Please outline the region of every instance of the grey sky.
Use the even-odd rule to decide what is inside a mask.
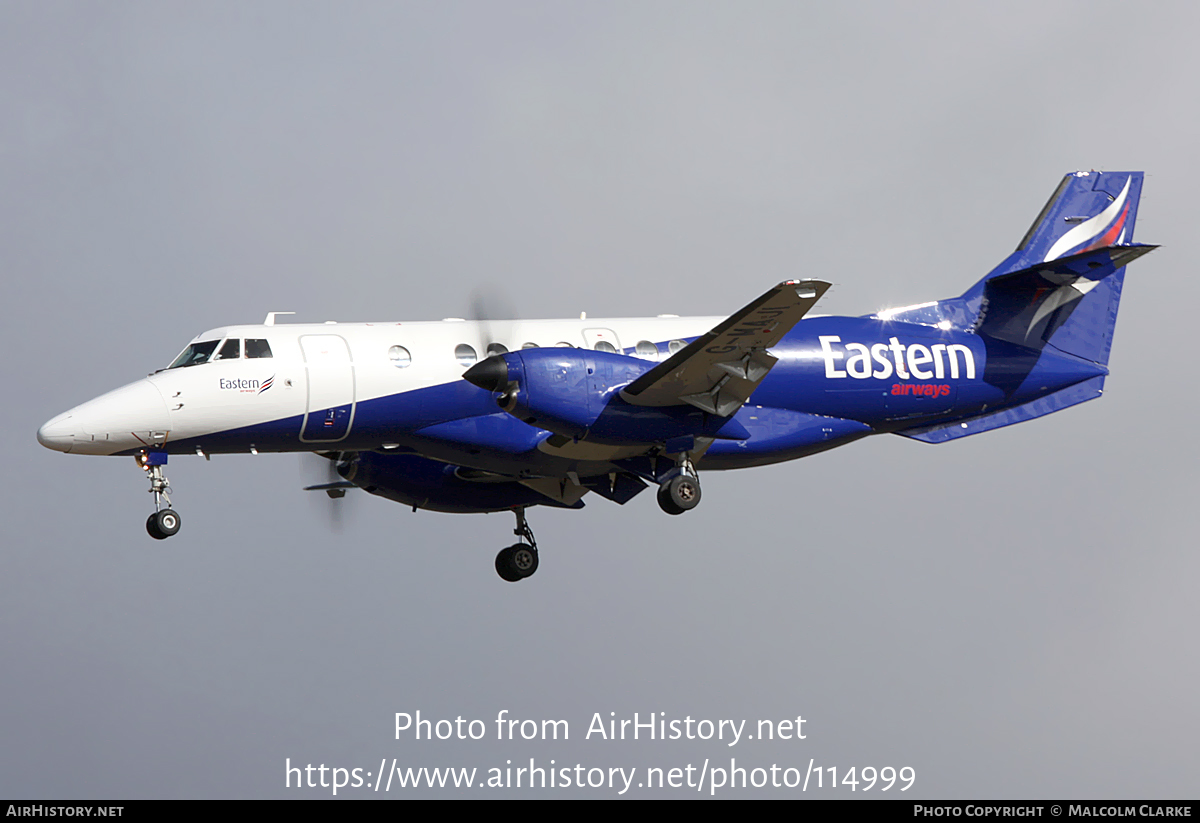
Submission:
[[[1196,224],[1195,6],[1118,4],[518,3],[6,3],[0,6],[0,264],[4,285],[2,545],[0,596],[0,797],[323,797],[284,787],[284,761],[377,769],[382,757],[417,766],[581,765],[669,767],[735,757],[741,766],[914,766],[916,797],[1196,797],[1198,558],[1193,312],[1200,288],[1182,257]],[[308,499],[297,455],[176,459],[169,466],[184,530],[160,545],[142,530],[151,501],[133,461],[51,454],[33,436],[46,418],[166,364],[196,332],[292,309],[304,320],[434,319],[467,312],[472,288],[490,283],[525,317],[729,313],[784,276],[819,276],[837,284],[817,310],[845,314],[957,295],[1011,251],[1063,173],[1078,168],[1146,170],[1137,239],[1165,246],[1129,269],[1105,398],[1037,421],[938,447],[882,436],[795,463],[705,477],[705,503],[682,518],[666,517],[646,494],[622,508],[596,498],[581,512],[532,511],[543,560],[534,580],[506,586],[491,569],[494,552],[511,540],[512,517],[426,514],[352,492],[333,531],[324,498]],[[807,740],[794,742],[607,742],[583,739],[593,712],[743,720],[805,716]],[[392,714],[419,710],[428,718],[567,718],[569,742],[462,742],[394,741]]]

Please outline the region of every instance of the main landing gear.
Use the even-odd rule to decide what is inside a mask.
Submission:
[[[495,567],[501,578],[509,582],[516,582],[531,576],[537,571],[539,563],[537,545],[533,533],[526,520],[524,508],[514,509],[517,521],[517,526],[514,532],[522,541],[501,550],[496,556]]]
[[[668,514],[677,515],[696,507],[701,500],[701,489],[697,473],[688,455],[685,451],[681,455],[676,468],[670,477],[661,484],[657,497],[660,508]]]
[[[150,491],[154,496],[155,512],[146,520],[146,530],[151,537],[160,540],[166,539],[180,531],[181,519],[178,513],[172,509],[169,495],[170,485],[162,470],[167,461],[166,452],[140,452],[135,458],[138,464],[147,474],[150,480]],[[165,500],[166,508],[162,507]]]

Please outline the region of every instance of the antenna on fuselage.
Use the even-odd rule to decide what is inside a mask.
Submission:
[[[266,326],[271,326],[275,325],[275,318],[280,315],[293,315],[297,312],[289,311],[273,311],[268,312],[262,324]]]

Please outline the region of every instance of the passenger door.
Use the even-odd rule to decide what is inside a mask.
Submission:
[[[331,443],[345,439],[352,427],[355,404],[355,380],[354,369],[348,344],[339,334],[301,335],[300,342],[307,373],[307,407],[300,437],[302,442]]]

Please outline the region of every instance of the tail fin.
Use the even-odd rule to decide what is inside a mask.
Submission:
[[[988,350],[989,360],[983,379],[1012,395],[1043,359],[1043,353],[1064,354],[1103,368],[1107,366],[1127,264],[1156,247],[1131,243],[1143,181],[1142,172],[1076,172],[1065,177],[1015,252],[963,296],[964,315],[975,317],[969,328],[979,335]],[[1017,346],[1029,355],[1000,357],[1005,346]]]
[[[929,442],[940,442],[1037,417],[1097,397],[1102,391],[1127,264],[1158,247],[1132,243],[1143,180],[1143,172],[1076,172],[1065,176],[1015,252],[959,298],[933,304],[948,325],[978,333],[989,353],[983,379],[1012,395],[1036,367],[1051,368],[1055,360],[1091,361],[1102,374],[1032,401],[971,419],[899,432]]]
[[[882,312],[877,317],[973,331],[983,336],[1010,342],[1040,351],[1046,345],[1102,365],[1107,364],[1126,264],[1156,247],[1132,243],[1144,173],[1080,171],[1066,174],[1013,253],[961,297]]]
[[[1022,345],[1040,351],[1045,345],[1104,366],[1108,361],[1126,264],[1156,247],[1132,243],[1143,180],[1143,172],[1077,172],[1066,175],[1013,254],[963,295],[965,319],[974,317],[970,327],[982,336]]]
[[[1107,365],[1126,264],[1156,247],[1132,243],[1144,174],[1140,172],[1073,172],[1065,176],[1015,251],[960,298],[882,312],[878,317],[966,330],[1040,351],[1047,344],[1061,351],[1103,365]]]
[[[1073,172],[1065,176],[1023,239],[1013,256],[1006,261],[1012,271],[1106,246],[1131,244],[1144,175],[1140,172],[1093,172]]]

